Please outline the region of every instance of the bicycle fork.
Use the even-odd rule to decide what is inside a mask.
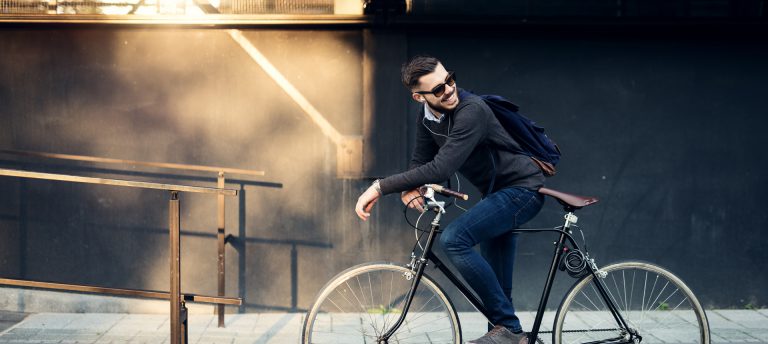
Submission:
[[[439,230],[439,223],[443,212],[442,207],[437,211],[437,215],[433,220],[431,224],[431,229],[422,253],[418,259],[412,259],[411,265],[411,270],[416,272],[411,276],[412,280],[412,284],[408,294],[405,300],[405,304],[403,310],[395,324],[385,333],[377,339],[377,344],[387,344],[390,337],[392,337],[403,323],[406,317],[415,294],[415,292],[419,285],[420,280],[424,273],[426,266],[428,252],[430,252],[435,238]]]

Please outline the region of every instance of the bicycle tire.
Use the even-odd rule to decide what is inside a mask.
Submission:
[[[302,330],[302,343],[308,344],[337,343],[377,343],[377,337],[390,328],[400,316],[405,297],[411,285],[411,280],[406,280],[405,275],[411,271],[407,268],[389,263],[366,263],[348,269],[338,274],[322,288],[306,316]],[[461,330],[457,312],[443,290],[432,278],[424,274],[420,282],[404,322],[390,339],[390,343],[461,343]]]
[[[613,264],[600,269],[608,274],[602,279],[610,297],[631,329],[635,329],[642,338],[642,343],[664,343],[669,342],[710,344],[710,331],[705,311],[689,287],[679,278],[672,273],[658,266],[648,263],[631,261]],[[593,279],[593,275],[589,274],[575,283],[564,298],[557,312],[553,329],[553,343],[560,344],[588,342],[616,338],[624,338],[613,343],[626,342],[627,334],[622,332],[598,292]]]

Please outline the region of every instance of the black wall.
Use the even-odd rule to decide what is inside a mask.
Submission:
[[[766,304],[764,235],[766,179],[764,175],[767,117],[764,102],[768,50],[765,35],[667,28],[577,27],[542,28],[455,26],[445,24],[351,29],[244,29],[251,42],[345,135],[364,135],[366,176],[373,177],[396,172],[408,164],[416,108],[399,84],[398,67],[408,55],[432,53],[458,74],[459,86],[481,93],[503,94],[521,106],[522,112],[544,125],[563,150],[563,158],[548,186],[568,192],[598,196],[601,202],[580,212],[580,222],[598,264],[630,258],[656,262],[678,273],[710,308]],[[326,280],[346,267],[369,260],[405,261],[414,234],[406,228],[397,196],[384,198],[367,224],[353,216],[353,204],[370,179],[336,179],[336,147],[223,30],[110,27],[5,27],[0,32],[0,148],[267,170],[266,178],[241,178],[228,185],[245,191],[239,198],[228,200],[228,232],[234,236],[227,247],[228,294],[244,297],[246,304],[240,311],[306,309]],[[1,178],[0,186],[0,276],[5,277],[161,290],[167,289],[167,195],[163,192]],[[183,195],[183,290],[194,293],[215,294],[215,197]],[[213,175],[183,176],[166,171],[129,168],[126,174],[110,167],[24,159],[3,155],[0,164],[7,167],[214,186]],[[541,233],[520,240],[515,296],[520,309],[536,305],[554,239]],[[558,225],[562,216],[557,203],[551,201],[529,227]],[[570,282],[566,276],[557,282],[560,291]]]

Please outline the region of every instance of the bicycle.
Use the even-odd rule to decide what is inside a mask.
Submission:
[[[538,192],[556,199],[565,209],[564,224],[555,228],[515,229],[521,233],[553,232],[559,235],[528,342],[538,341],[543,317],[557,271],[565,271],[577,280],[564,297],[557,310],[551,333],[553,343],[625,343],[688,342],[710,344],[710,333],[707,317],[697,298],[681,279],[665,269],[653,264],[635,261],[620,262],[599,268],[586,250],[582,250],[573,236],[573,229],[578,228],[575,211],[597,202],[597,198],[577,196],[542,187]],[[427,211],[435,213],[424,246],[418,236],[409,263],[404,266],[380,262],[360,264],[341,272],[324,286],[306,316],[302,331],[302,343],[462,343],[462,334],[457,311],[443,289],[424,270],[431,263],[444,274],[476,309],[488,318],[481,301],[432,252],[433,243],[440,230],[440,221],[447,203],[435,199],[435,193],[466,199],[466,195],[430,183],[423,188]],[[417,255],[417,245],[422,251]]]

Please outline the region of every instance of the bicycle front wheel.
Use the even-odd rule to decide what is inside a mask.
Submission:
[[[408,278],[410,270],[404,267],[385,263],[372,263],[357,266],[340,273],[323,288],[307,314],[302,332],[302,343],[378,343],[382,335],[388,331],[397,321],[403,312],[406,299],[413,280]],[[454,307],[443,291],[426,273],[422,278],[416,291],[403,323],[390,339],[388,343],[461,343],[459,319]]]
[[[639,262],[624,262],[607,266],[601,270],[607,274],[602,280],[610,300],[616,307],[630,329],[638,334],[642,339],[642,343],[695,343],[710,344],[710,335],[708,322],[704,311],[696,297],[683,281],[670,272],[655,265]],[[620,327],[608,307],[607,302],[599,292],[593,276],[588,275],[576,283],[565,297],[557,313],[554,326],[553,339],[555,344],[592,342],[601,341],[605,343],[623,343],[629,338],[628,332]]]

